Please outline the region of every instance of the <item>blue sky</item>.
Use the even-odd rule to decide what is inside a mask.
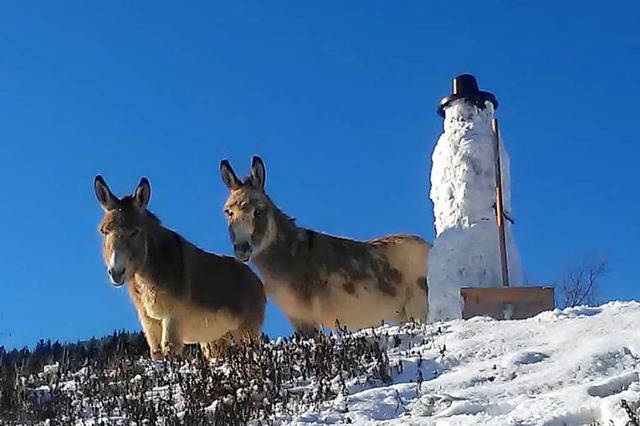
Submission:
[[[497,113],[511,162],[514,233],[529,280],[546,285],[563,272],[570,261],[592,254],[609,253],[612,271],[602,283],[603,299],[640,299],[637,275],[640,207],[638,184],[640,144],[637,109],[640,32],[637,25],[639,2],[582,2],[578,8],[563,2],[456,2],[457,7],[447,2],[405,1],[243,2],[197,1],[23,2],[3,1],[0,16],[0,178],[2,237],[0,241],[0,345],[33,345],[39,337],[74,341],[122,328],[139,329],[137,318],[125,290],[110,287],[102,260],[97,225],[103,215],[91,187],[94,175],[101,172],[117,195],[132,191],[143,174],[152,184],[151,209],[169,226],[206,250],[232,254],[221,207],[228,193],[217,172],[220,159],[228,157],[239,173],[247,173],[252,155],[261,154],[267,165],[267,188],[273,199],[303,226],[361,239],[397,232],[412,232],[434,240],[432,205],[428,197],[431,153],[443,125],[435,110],[438,100],[451,92],[451,78],[466,71],[476,75],[482,88],[493,92],[501,103]],[[274,336],[291,330],[279,310],[270,304],[264,330]]]

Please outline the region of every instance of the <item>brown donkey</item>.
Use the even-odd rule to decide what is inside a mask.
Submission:
[[[247,335],[260,336],[264,317],[266,298],[262,282],[248,266],[230,257],[206,252],[191,243],[174,231],[164,227],[156,216],[147,210],[151,192],[149,181],[143,176],[133,194],[119,199],[111,192],[104,179],[99,174],[94,181],[95,195],[106,213],[98,228],[103,236],[103,255],[111,282],[117,287],[127,283],[130,296],[136,308],[153,360],[181,352],[184,344],[199,343],[208,359],[214,356],[213,345],[226,345],[229,335],[239,340]]]
[[[265,191],[265,166],[260,157],[253,156],[250,175],[243,180],[239,180],[227,159],[221,161],[220,170],[223,182],[231,190],[224,207],[236,259],[246,262],[250,260],[257,266],[264,280],[267,293],[284,312],[297,332],[307,336],[316,332],[321,325],[332,329],[337,323],[352,330],[382,325],[382,321],[401,323],[412,319],[426,321],[428,312],[427,299],[427,258],[431,245],[419,237],[411,235],[393,235],[366,241],[359,241],[330,235],[300,227],[274,204]]]

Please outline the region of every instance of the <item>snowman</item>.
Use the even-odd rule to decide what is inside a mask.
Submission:
[[[479,90],[475,76],[464,74],[453,79],[453,94],[442,99],[437,111],[444,120],[444,130],[437,142],[432,155],[431,184],[430,195],[434,208],[436,238],[428,257],[429,321],[444,321],[462,318],[462,301],[460,295],[460,287],[493,287],[502,286],[502,271],[496,219],[496,186],[493,136],[491,122],[499,103],[493,94]],[[523,282],[519,256],[511,229],[513,222],[511,213],[509,159],[500,138],[500,153],[505,234],[509,283],[519,285]]]

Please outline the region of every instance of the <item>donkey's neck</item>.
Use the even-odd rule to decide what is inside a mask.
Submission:
[[[177,291],[184,286],[184,263],[183,242],[181,237],[177,233],[159,225],[153,227],[147,238],[147,253],[144,264],[138,273],[139,278],[147,284],[173,291]]]
[[[275,239],[256,256],[252,259],[254,264],[261,270],[268,274],[277,276],[287,274],[293,267],[297,263],[296,259],[303,255],[303,247],[308,244],[308,239],[307,230],[297,226],[293,220],[281,212],[277,212],[274,218],[275,222],[276,234]]]

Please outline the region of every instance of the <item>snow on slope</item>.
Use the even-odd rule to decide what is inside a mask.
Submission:
[[[307,361],[295,355],[304,352],[312,364],[318,353],[300,351],[303,347],[316,346],[350,353],[355,365],[343,379],[329,375],[319,382],[316,377],[297,374],[279,388],[297,392],[300,397],[283,409],[281,402],[274,405],[267,419],[252,421],[249,425],[316,425],[339,424],[368,425],[457,425],[567,426],[595,425],[610,426],[634,425],[621,402],[626,399],[634,417],[640,415],[640,302],[618,302],[595,307],[580,307],[546,312],[527,320],[497,321],[484,317],[423,325],[387,326],[362,331],[350,336],[335,335],[328,347],[308,341],[293,345],[279,340],[271,343],[273,362],[264,364],[277,367],[282,375],[289,370],[301,371]],[[142,387],[145,408],[159,401],[163,407],[173,406],[181,419],[189,399],[205,404],[207,412],[215,416],[221,400],[216,400],[211,387],[204,393],[198,385],[184,388],[171,379],[178,370],[168,370],[147,360],[141,364],[140,374],[132,370],[133,392],[127,398],[143,398],[135,390],[139,384],[148,383],[151,387]],[[80,381],[89,379],[89,389],[95,388],[94,375],[85,368],[59,384],[74,401],[73,405],[84,413],[84,425],[96,424],[94,414],[107,424],[124,424],[118,410],[109,414],[87,408],[95,401],[99,411],[122,400],[124,395],[109,398],[111,392],[86,395],[78,388]],[[375,372],[382,365],[369,357],[356,355],[362,340],[358,334],[375,343],[389,358],[389,370],[381,376]],[[330,385],[337,397],[321,402],[313,397],[324,385]],[[41,399],[47,399],[51,388],[45,385],[35,389]],[[118,374],[109,371],[105,377],[111,387]],[[265,390],[254,391],[253,399],[261,400]],[[185,365],[177,368],[190,376],[192,367]],[[208,376],[207,382],[223,380],[222,376]],[[246,399],[250,388],[236,391]],[[392,381],[385,384],[375,377],[390,377]],[[332,358],[331,365],[343,362],[345,358]]]
[[[620,403],[623,398],[631,405],[640,399],[639,365],[640,349],[640,304],[636,302],[612,302],[599,307],[580,307],[543,313],[531,319],[515,321],[497,321],[486,318],[476,318],[467,321],[457,320],[425,326],[426,335],[433,335],[424,345],[412,348],[414,354],[406,353],[406,335],[396,327],[382,327],[391,334],[400,334],[404,344],[388,351],[392,365],[402,359],[403,371],[390,386],[359,391],[352,387],[349,395],[339,397],[319,412],[309,412],[296,416],[287,424],[306,425],[334,424],[433,425],[596,425],[628,425],[629,417]],[[419,369],[424,379],[419,391],[415,382]],[[423,351],[421,367],[417,367],[419,349]]]

